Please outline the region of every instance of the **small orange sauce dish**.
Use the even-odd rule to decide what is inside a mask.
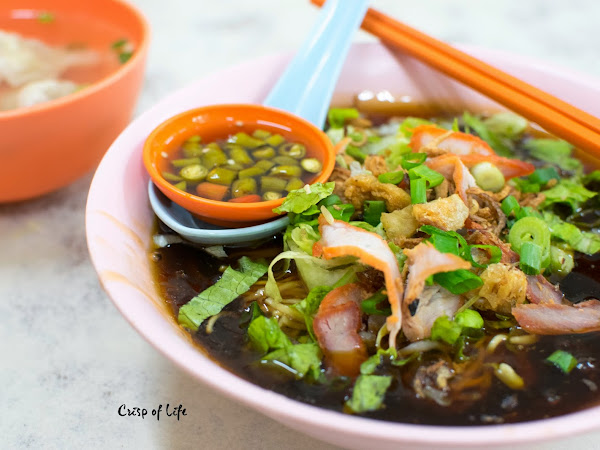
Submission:
[[[145,143],[143,153],[144,164],[153,182],[168,198],[204,221],[218,225],[233,228],[249,226],[270,220],[278,216],[273,209],[281,205],[284,198],[247,203],[231,201],[219,201],[201,197],[177,188],[162,176],[173,156],[191,136],[200,136],[203,143],[209,143],[241,133],[251,135],[258,129],[283,136],[287,141],[302,144],[306,149],[306,156],[321,161],[322,170],[312,179],[311,183],[327,181],[333,170],[335,163],[335,156],[332,143],[324,132],[306,120],[285,111],[260,105],[244,104],[222,104],[202,107],[184,112],[167,120],[161,124],[150,134]]]

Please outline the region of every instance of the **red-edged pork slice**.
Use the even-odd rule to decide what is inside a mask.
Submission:
[[[409,146],[417,153],[425,147],[434,147],[458,156],[461,160],[469,169],[477,164],[485,161],[493,164],[500,169],[506,179],[528,175],[534,171],[535,167],[531,164],[517,159],[505,158],[497,155],[486,142],[475,136],[466,133],[458,132],[452,132],[435,126],[427,125],[422,125],[415,128]]]
[[[538,275],[527,275],[527,291],[526,295],[528,300],[532,303],[537,304],[543,304],[547,303],[554,304],[560,304],[564,303],[564,295],[559,288],[548,281],[542,274]]]
[[[460,132],[453,132],[431,125],[420,125],[414,129],[412,137],[409,144],[413,151],[418,152],[424,147],[431,145],[439,149],[458,155],[476,154],[489,155],[494,155],[494,152],[485,141],[473,135]]]
[[[404,252],[407,257],[408,272],[406,291],[404,298],[404,304],[407,306],[417,299],[423,290],[425,281],[428,277],[437,273],[446,272],[461,269],[469,269],[472,264],[455,255],[450,253],[440,253],[430,242],[422,242],[412,249],[405,249]]]
[[[446,179],[454,182],[456,191],[466,205],[469,206],[466,193],[467,189],[478,186],[477,185],[474,178],[470,172],[457,155],[450,153],[426,160],[426,165],[430,168],[441,173]]]
[[[322,301],[313,322],[313,327],[318,343],[325,356],[325,362],[329,369],[337,375],[348,376],[357,376],[360,371],[360,366],[368,357],[365,345],[358,333],[361,327],[361,313],[359,304],[368,294],[356,284],[349,284],[337,288],[328,293]]]
[[[596,300],[589,300],[573,305],[568,305],[551,303],[535,304],[521,304],[516,306],[512,309],[512,313],[520,326],[526,331],[533,334],[546,335],[578,334],[596,331],[600,331],[600,301]]]
[[[315,256],[322,254],[324,258],[329,259],[340,256],[354,256],[359,258],[361,262],[383,272],[385,278],[386,290],[391,307],[392,313],[387,319],[387,327],[390,334],[390,345],[395,346],[395,339],[401,328],[402,320],[401,306],[403,295],[403,285],[397,259],[385,240],[376,234],[354,226],[342,221],[336,220],[329,223],[322,214],[319,219],[320,226],[321,240],[316,243],[313,249]]]

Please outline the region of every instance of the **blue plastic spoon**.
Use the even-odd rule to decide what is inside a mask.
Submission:
[[[319,128],[323,127],[333,92],[354,35],[360,25],[368,7],[369,0],[328,0],[311,31],[308,38],[301,47],[263,103],[266,106],[278,108],[291,112],[311,122]],[[285,228],[289,222],[287,216],[255,226],[240,228],[225,228],[203,222],[178,205],[168,200],[150,181],[148,191],[151,205],[156,215],[171,229],[188,240],[199,244],[216,245],[244,245],[270,237]]]

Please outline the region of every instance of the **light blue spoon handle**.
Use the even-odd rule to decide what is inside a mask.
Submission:
[[[360,25],[368,7],[369,0],[328,0],[319,15],[318,20],[309,34],[309,38],[298,51],[263,103],[264,105],[279,108],[295,114],[309,121],[321,129],[324,124],[331,98],[339,75],[354,35]]]

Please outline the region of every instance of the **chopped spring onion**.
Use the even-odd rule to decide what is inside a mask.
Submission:
[[[364,211],[363,215],[364,221],[368,223],[373,226],[377,226],[381,221],[381,214],[386,212],[386,206],[384,201],[376,200],[370,201],[365,201],[364,206]]]
[[[426,180],[427,184],[427,188],[432,188],[441,184],[445,179],[443,175],[436,171],[422,164],[411,169],[410,169],[408,173],[411,180],[419,178]]]
[[[370,297],[362,301],[361,305],[361,309],[364,313],[368,314],[372,314],[385,315],[387,316],[391,314],[391,309],[387,308],[383,309],[379,309],[378,305],[383,302],[388,303],[387,299],[387,295],[382,293],[380,290]]]
[[[357,109],[353,108],[331,108],[328,113],[328,121],[331,128],[343,128],[347,120],[351,120],[359,117],[359,113]]]
[[[446,315],[444,315],[437,318],[434,323],[431,330],[431,339],[439,341],[443,341],[451,345],[455,343],[461,335],[462,327],[454,321],[450,320]]]
[[[390,172],[381,174],[378,176],[378,180],[382,183],[399,184],[404,178],[404,171],[397,171],[395,172]]]
[[[318,204],[318,206],[331,206],[342,203],[340,198],[337,194],[333,194],[321,200]]]
[[[530,182],[540,184],[547,184],[550,180],[555,179],[560,179],[559,175],[554,167],[547,167],[540,169],[536,169],[528,178]]]
[[[534,243],[530,242],[524,242],[521,247],[520,256],[520,267],[523,272],[528,275],[535,275],[539,274],[541,269],[542,263],[542,248],[538,245]]]
[[[542,219],[535,217],[524,217],[513,224],[509,233],[509,241],[512,247],[515,251],[519,252],[521,247],[524,242],[532,242],[540,246],[543,250],[549,247],[551,234],[547,224]]]
[[[483,281],[480,277],[466,269],[459,269],[454,271],[438,273],[433,276],[434,282],[440,285],[449,291],[454,294],[459,295],[479,287],[483,285]]]
[[[576,367],[578,363],[577,359],[567,352],[562,350],[557,350],[551,354],[546,360],[554,365],[566,374],[571,373],[572,369]]]
[[[516,198],[514,196],[510,195],[509,194],[501,203],[501,208],[505,215],[508,216],[512,213],[516,214],[520,209],[520,205]]]
[[[484,325],[484,321],[480,314],[476,311],[471,309],[466,309],[456,314],[454,321],[459,325],[464,328],[468,328],[481,329]]]
[[[402,156],[402,160],[401,165],[403,169],[409,170],[420,165],[425,161],[427,157],[427,153],[416,153],[412,152]]]
[[[426,203],[427,199],[426,194],[426,180],[422,178],[410,180],[410,184],[411,204],[417,204]]]
[[[540,265],[537,270],[548,265],[549,261],[549,257],[551,234],[549,227],[544,220],[536,217],[523,217],[513,224],[510,230],[508,238],[512,248],[521,255],[521,266],[529,266],[528,269],[535,271],[536,264],[536,249],[527,245],[527,255],[526,259],[522,254],[522,247],[524,243],[531,243],[539,246],[541,253]]]
[[[357,147],[350,145],[348,145],[345,151],[345,153],[353,158],[357,161],[363,164],[365,160],[367,155],[363,152]]]
[[[493,164],[489,162],[482,162],[471,168],[471,173],[475,179],[476,182],[479,187],[484,190],[494,192],[499,192],[504,186],[506,181],[501,171]]]
[[[550,259],[549,270],[564,276],[571,272],[574,267],[574,256],[572,250],[564,249],[554,245],[550,246]]]
[[[326,206],[326,208],[331,214],[334,219],[341,220],[347,222],[350,220],[354,213],[355,209],[352,204],[341,204],[335,205]]]
[[[474,261],[470,261],[478,267],[483,267],[488,265],[497,263],[501,260],[502,256],[502,252],[500,248],[496,246],[492,245],[472,245],[469,247],[471,250],[475,248],[487,251],[490,255],[489,259],[485,265],[480,264]]]

